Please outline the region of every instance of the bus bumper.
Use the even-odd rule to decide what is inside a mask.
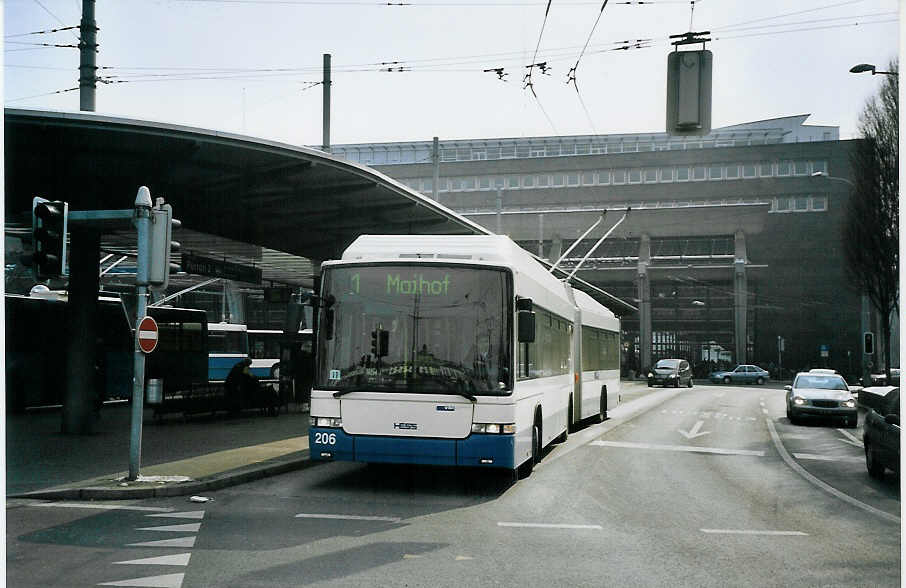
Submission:
[[[309,431],[310,458],[317,461],[326,460],[384,463],[403,463],[433,465],[486,467],[515,469],[515,435],[473,434],[464,439],[433,439],[400,437],[348,435],[341,429],[312,427]]]

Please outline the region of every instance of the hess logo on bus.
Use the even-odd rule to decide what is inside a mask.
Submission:
[[[394,423],[393,426],[394,429],[403,430],[417,430],[419,426],[415,423],[409,423],[401,422],[399,423]]]

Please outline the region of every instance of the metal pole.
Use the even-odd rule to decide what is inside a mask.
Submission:
[[[440,165],[439,142],[439,138],[435,136],[433,139],[433,150],[432,154],[433,162],[433,198],[437,203],[439,196],[439,169]]]
[[[80,111],[95,111],[96,102],[95,98],[97,76],[96,78],[97,28],[95,18],[95,0],[82,0],[82,16],[80,24],[80,64],[79,69],[80,107]]]
[[[146,314],[150,258],[150,240],[152,199],[148,187],[142,186],[138,191],[135,202],[135,223],[137,231],[137,264],[136,283],[137,305],[134,340],[134,367],[129,475],[127,480],[134,481],[138,478],[141,458],[141,446],[144,394],[144,377],[145,357],[138,344],[138,326]]]
[[[322,151],[330,153],[330,100],[331,78],[331,54],[323,54],[323,130]]]
[[[600,245],[627,217],[630,209],[627,209],[622,218],[611,227],[595,244],[575,267],[565,280],[568,282],[572,278],[588,258]]]

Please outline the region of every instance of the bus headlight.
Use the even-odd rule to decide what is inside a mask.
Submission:
[[[337,417],[316,417],[312,416],[314,417],[310,417],[310,425],[314,427],[318,427],[339,428],[342,426],[342,422],[341,418]]]
[[[855,408],[856,404],[854,400],[850,399],[842,402],[842,406],[846,407],[847,408]]]
[[[471,431],[473,433],[490,434],[513,434],[517,431],[514,423],[501,424],[493,423],[473,423]]]

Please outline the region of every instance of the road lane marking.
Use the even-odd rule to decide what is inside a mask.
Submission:
[[[830,494],[856,507],[875,515],[888,521],[900,524],[900,518],[864,503],[840,491],[812,475],[793,459],[786,450],[777,432],[771,419],[765,419],[767,426],[776,449],[788,466],[805,479]]]
[[[36,503],[28,506],[45,507],[72,508],[94,509],[107,510],[130,510],[139,511],[162,512],[169,512],[173,510],[172,508],[156,507],[146,507],[123,505],[97,504],[91,503],[70,503],[50,502],[48,503]]]
[[[183,518],[192,519],[203,519],[205,512],[203,509],[198,511],[169,512],[161,514],[147,515],[149,517]]]
[[[295,518],[324,519],[337,520],[373,521],[390,522],[398,522],[402,519],[399,517],[372,516],[347,515],[333,514],[323,514],[301,513],[295,515]]]
[[[784,536],[808,536],[808,533],[796,531],[759,530],[747,530],[725,529],[700,529],[701,532],[708,534],[728,534],[751,535]]]
[[[510,522],[499,522],[496,524],[500,527],[516,527],[535,528],[558,529],[584,529],[601,530],[604,528],[599,525],[564,524],[527,523]]]
[[[150,527],[138,528],[135,530],[161,531],[170,532],[199,532],[202,523],[192,523],[190,524],[170,525],[164,526]]]
[[[194,547],[196,536],[190,536],[174,539],[134,543],[127,544],[127,546],[148,547],[169,547],[190,548]]]
[[[181,588],[184,577],[184,573],[172,574],[139,578],[114,582],[109,582],[98,584],[100,586],[123,586],[134,587],[157,588]]]
[[[140,565],[161,565],[184,566],[188,566],[191,555],[190,551],[189,553],[185,553],[163,556],[124,561],[112,562],[115,564]]]
[[[704,422],[703,420],[698,420],[692,428],[688,431],[678,430],[678,432],[684,436],[687,440],[706,435],[711,433],[708,431],[700,432],[701,427],[703,426]]]
[[[847,462],[860,463],[864,461],[864,457],[842,456],[833,456],[805,453],[795,453],[791,454],[797,459],[840,462]]]
[[[842,441],[860,448],[864,447],[862,440],[857,437],[848,431],[838,428],[837,431],[844,435],[847,439],[839,439]]]
[[[726,455],[740,455],[764,457],[765,451],[728,449],[721,448],[655,444],[609,441],[600,440],[591,442],[590,445],[612,447],[638,449],[646,449],[672,451],[699,453],[706,453]]]

